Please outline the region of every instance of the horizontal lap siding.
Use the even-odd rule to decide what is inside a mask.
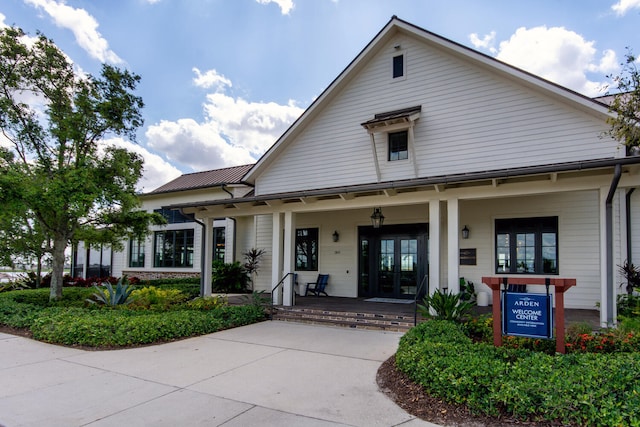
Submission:
[[[404,38],[392,41],[375,57],[314,117],[257,180],[256,193],[264,194],[376,182],[376,177],[370,138],[360,124],[371,119],[377,113],[418,105],[422,105],[422,114],[415,127],[415,150],[419,176],[423,177],[609,157],[616,155],[616,144],[599,138],[607,128],[605,123],[515,83],[416,40]],[[412,162],[387,162],[386,134],[376,132],[375,139],[382,181],[415,178]],[[407,80],[392,82],[389,76],[392,46],[400,41],[406,53]]]
[[[596,303],[600,301],[600,239],[599,196],[597,191],[581,191],[583,192],[553,194],[541,196],[522,197],[477,201],[463,201],[460,206],[461,212],[460,224],[467,224],[471,232],[470,239],[461,241],[461,248],[477,248],[477,266],[460,266],[460,275],[479,284],[483,275],[494,275],[495,234],[494,223],[496,218],[507,218],[549,216],[559,216],[559,277],[577,278],[577,286],[566,293],[566,305],[570,308],[595,309]],[[543,292],[545,287],[532,287],[531,292]],[[480,285],[477,290],[489,291],[487,287]]]

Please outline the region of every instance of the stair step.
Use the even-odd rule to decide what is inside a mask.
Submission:
[[[402,332],[406,331],[412,327],[414,321],[413,316],[394,315],[388,314],[343,312],[326,310],[310,309],[304,309],[292,307],[277,307],[272,320],[287,321],[314,324],[330,325],[350,328],[380,330]]]

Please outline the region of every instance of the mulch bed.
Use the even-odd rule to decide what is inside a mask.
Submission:
[[[416,384],[395,367],[395,355],[388,359],[382,364],[377,373],[377,383],[381,391],[408,413],[426,421],[445,426],[474,427],[526,426],[545,427],[557,425],[553,424],[521,421],[508,416],[498,418],[472,414],[465,406],[448,403],[440,399],[429,396],[420,385]]]

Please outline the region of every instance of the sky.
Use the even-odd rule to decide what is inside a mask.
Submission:
[[[102,62],[117,66],[142,76],[137,92],[146,105],[142,111],[145,121],[134,142],[113,137],[106,141],[139,153],[145,160],[145,172],[138,190],[146,193],[183,174],[253,163],[266,151],[381,30],[394,15],[417,26],[501,60],[593,98],[612,89],[610,76],[618,74],[628,48],[640,54],[640,0],[261,0],[1,0],[0,5],[0,27],[19,26],[31,37],[41,32],[56,43],[82,72],[99,75]]]

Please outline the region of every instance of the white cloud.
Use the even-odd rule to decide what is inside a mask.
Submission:
[[[640,0],[620,0],[611,6],[611,8],[618,16],[622,16],[626,14],[630,10],[634,8],[640,9]]]
[[[551,27],[541,26],[528,29],[523,27],[517,29],[510,39],[500,42],[496,58],[588,96],[600,95],[609,82],[604,78],[604,74],[618,71],[618,61],[614,51],[608,50],[598,54],[593,41],[586,41],[581,35],[561,27]],[[603,75],[602,80],[591,80],[587,73],[597,73]]]
[[[141,192],[149,192],[174,179],[183,174],[179,170],[156,154],[152,153],[144,147],[138,144],[119,138],[112,138],[103,141],[104,144],[119,147],[138,154],[144,159],[144,171],[141,180],[139,181],[137,190]]]
[[[214,69],[206,71],[204,74],[197,68],[195,67],[191,69],[197,76],[192,80],[196,86],[208,89],[214,87],[218,90],[223,90],[227,87],[232,87],[232,82],[228,79],[223,76],[218,74]]]
[[[4,14],[0,13],[0,29],[8,27],[8,25],[4,22],[6,18],[6,16]]]
[[[275,3],[280,7],[282,15],[288,15],[290,12],[294,7],[294,5],[293,0],[256,0],[258,3],[263,4]]]
[[[497,51],[495,45],[496,31],[491,31],[490,33],[481,38],[475,33],[470,34],[469,39],[476,49],[486,49],[494,55]]]
[[[72,31],[78,44],[91,56],[102,62],[117,64],[124,62],[113,51],[109,49],[108,43],[97,30],[99,25],[93,16],[92,16],[83,9],[78,9],[68,6],[62,2],[57,2],[54,0],[24,0],[28,3],[37,8],[42,8],[53,20],[57,26],[68,29]]]
[[[200,123],[192,119],[182,119],[175,121],[164,120],[157,124],[149,126],[146,133],[149,148],[157,152],[165,153],[167,160],[175,164],[179,164],[196,171],[206,170],[252,163],[266,151],[304,111],[291,100],[286,106],[271,102],[250,102],[240,98],[235,98],[226,92],[232,87],[232,82],[212,70],[203,73],[194,68],[195,75],[194,82],[199,81],[199,86],[213,88],[212,92],[207,94],[203,106],[205,119]]]

